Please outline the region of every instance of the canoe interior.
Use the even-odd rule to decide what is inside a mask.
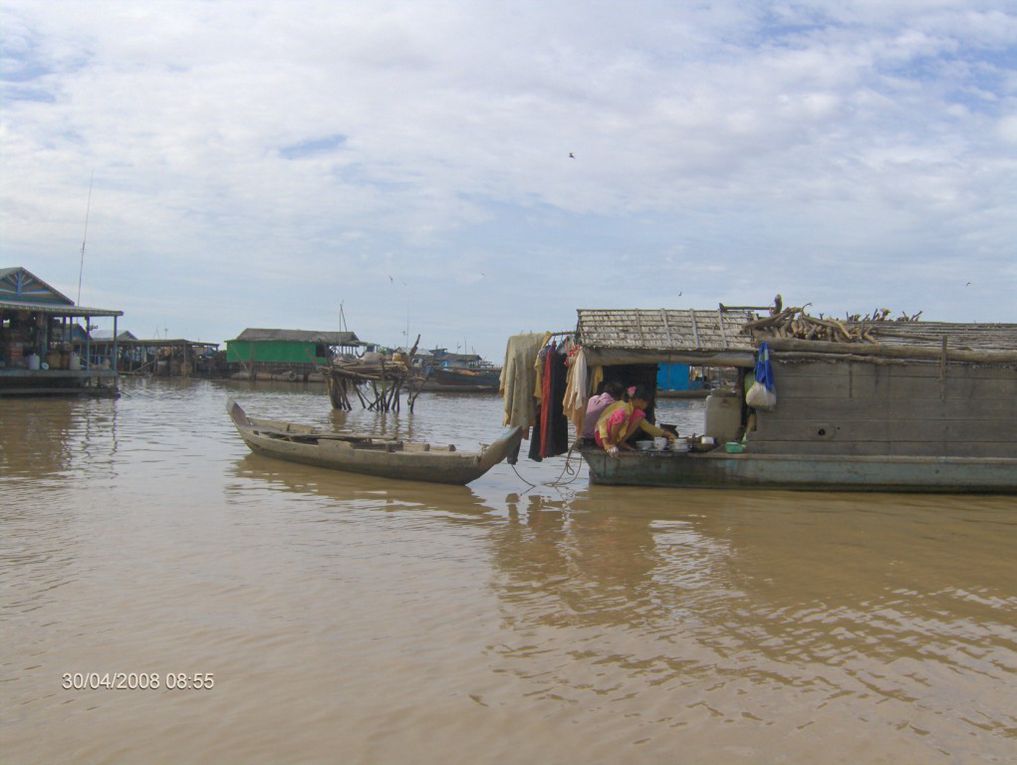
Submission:
[[[507,429],[498,440],[476,452],[458,451],[454,445],[437,445],[399,440],[361,434],[342,434],[284,421],[250,418],[236,402],[229,400],[227,409],[242,438],[253,451],[274,458],[333,469],[398,479],[441,483],[464,484],[478,478],[503,459],[521,441],[522,431],[518,428]]]

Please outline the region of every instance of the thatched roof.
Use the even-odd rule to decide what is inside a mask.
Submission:
[[[299,342],[339,346],[358,346],[363,344],[353,332],[335,332],[280,329],[247,328],[234,340],[246,342],[280,341],[285,342]]]
[[[592,363],[607,364],[650,363],[657,361],[684,361],[688,363],[718,363],[742,366],[751,365],[751,358],[755,345],[752,338],[742,331],[743,325],[757,317],[749,310],[717,310],[670,309],[628,310],[578,309],[577,334]]]
[[[771,332],[749,331],[745,326],[759,317],[749,309],[677,310],[672,309],[638,310],[578,309],[577,337],[587,352],[589,363],[609,365],[667,362],[752,367],[754,349],[766,338],[775,350],[848,355],[885,355],[900,358],[940,358],[946,337],[947,357],[958,360],[1006,361],[1017,354],[1017,324],[960,323],[908,321],[841,322],[848,330],[862,328],[875,342],[820,342],[782,337]]]
[[[919,321],[913,322],[886,321],[869,325],[869,331],[881,345],[941,348],[944,336],[950,350],[993,351],[1017,351],[1017,324],[955,323]]]

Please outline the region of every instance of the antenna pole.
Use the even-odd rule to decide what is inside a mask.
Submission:
[[[83,267],[86,239],[87,241],[87,230],[90,212],[90,207],[94,178],[94,170],[90,178],[90,183],[86,209],[86,214],[83,238],[80,255],[79,274],[77,297],[76,303],[80,306],[83,272]]]

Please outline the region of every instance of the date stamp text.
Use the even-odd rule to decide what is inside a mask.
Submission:
[[[212,690],[215,685],[214,673],[134,672],[77,672],[61,674],[61,687],[66,690],[188,690],[193,691]]]

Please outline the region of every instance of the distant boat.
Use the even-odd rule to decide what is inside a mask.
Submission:
[[[425,376],[421,390],[436,392],[497,392],[499,388],[501,368],[475,354],[465,354],[451,353],[442,347],[417,354],[418,364]]]
[[[440,446],[396,440],[361,434],[345,434],[282,421],[249,418],[239,404],[231,399],[227,401],[227,411],[242,438],[252,451],[269,457],[342,471],[366,474],[396,479],[463,485],[477,479],[506,457],[519,443],[522,437],[521,428],[506,428],[496,442],[482,447],[479,452],[459,452],[452,445]]]
[[[497,392],[499,388],[500,368],[492,367],[434,367],[422,387],[423,390],[442,392]]]

